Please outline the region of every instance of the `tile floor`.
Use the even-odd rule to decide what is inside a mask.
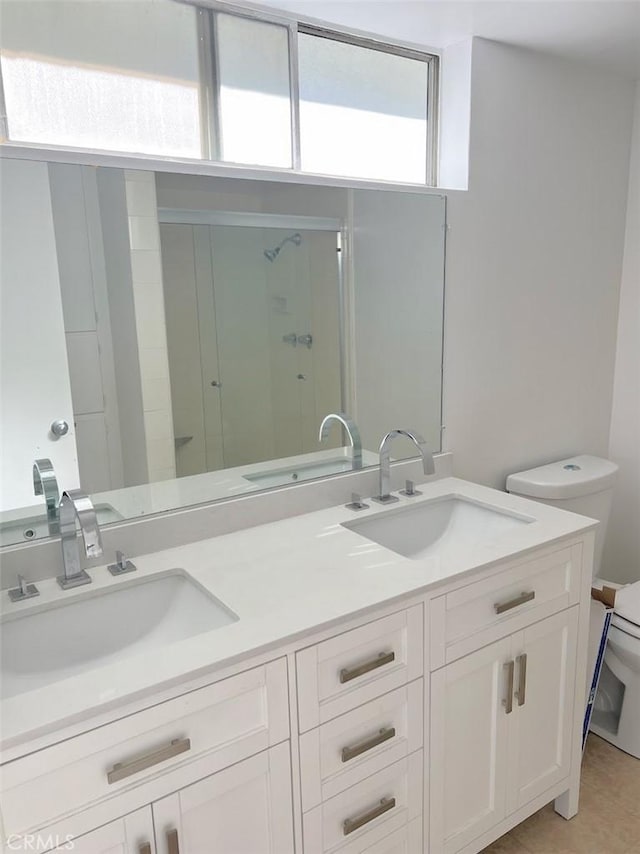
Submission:
[[[640,854],[640,761],[619,750],[593,734],[589,734],[583,763],[580,810],[575,818],[567,822],[555,813],[552,805],[548,805],[484,850],[481,854]]]

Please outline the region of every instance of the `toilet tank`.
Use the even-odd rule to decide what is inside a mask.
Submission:
[[[616,464],[608,460],[588,455],[577,456],[509,475],[506,481],[507,492],[536,500],[572,512],[598,520],[600,524],[596,531],[594,566],[594,577],[599,574],[606,529],[610,512],[614,485],[618,468]]]

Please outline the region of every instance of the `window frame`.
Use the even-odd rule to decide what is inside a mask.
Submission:
[[[215,12],[222,13],[286,27],[289,32],[289,82],[290,90],[292,167],[285,170],[307,175],[301,167],[298,33],[302,33],[424,62],[427,67],[427,93],[426,114],[427,126],[425,160],[425,182],[415,182],[416,186],[436,187],[438,176],[440,61],[439,55],[409,44],[386,40],[381,37],[323,23],[297,15],[271,13],[267,10],[241,6],[221,0],[175,0],[198,8],[201,84],[201,91],[212,85],[215,89],[207,94],[206,112],[201,112],[201,127],[208,129],[210,141],[213,134],[219,139],[220,118],[218,109],[219,99],[219,76],[217,72],[217,55],[215,37]],[[203,144],[203,157],[205,150],[215,162],[232,163],[219,159],[219,145],[205,149]],[[363,176],[350,176],[357,180]]]
[[[284,12],[271,14],[267,9],[240,6],[221,0],[171,0],[195,8],[199,74],[199,100],[201,143],[201,157],[190,162],[237,170],[258,170],[282,175],[309,176],[315,174],[301,170],[301,153],[298,37],[300,33],[421,61],[427,66],[426,141],[426,158],[425,181],[407,183],[378,180],[361,176],[325,176],[351,182],[431,188],[438,187],[440,60],[439,55],[409,44],[386,40],[378,36],[331,25]],[[216,12],[283,27],[287,30],[291,127],[291,167],[271,167],[260,164],[247,164],[221,159],[220,79],[216,43]],[[2,148],[11,147],[70,151],[91,151],[109,156],[147,159],[146,155],[110,150],[93,150],[70,146],[49,146],[11,139],[0,67],[0,143]],[[166,159],[175,163],[177,159],[168,155]],[[159,159],[154,155],[148,159]]]
[[[296,32],[359,47],[423,62],[427,68],[426,118],[425,181],[416,183],[432,187],[437,185],[438,137],[439,57],[434,54],[367,36],[354,34],[347,31],[298,21]],[[299,138],[300,130],[298,122],[297,132]]]
[[[297,20],[227,3],[222,0],[173,0],[197,8],[197,29],[200,75],[200,90],[202,141],[202,157],[213,162],[235,166],[248,166],[221,159],[220,77],[218,63],[216,12],[282,27],[287,29],[291,128],[291,167],[279,167],[286,172],[301,172],[300,161],[299,102],[298,69]],[[262,164],[254,164],[257,168]]]

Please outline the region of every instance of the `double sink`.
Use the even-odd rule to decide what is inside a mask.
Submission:
[[[105,587],[60,595],[53,601],[17,606],[15,611],[6,610],[0,626],[2,699],[40,688],[136,654],[159,655],[170,644],[227,626],[241,619],[183,570],[172,570],[162,573],[119,580]],[[433,558],[449,558],[464,549],[480,547],[535,519],[455,494],[421,500],[377,513],[370,511],[363,517],[340,523],[342,528],[407,558],[417,561]]]

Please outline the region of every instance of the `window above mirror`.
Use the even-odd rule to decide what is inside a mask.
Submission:
[[[74,0],[32,0],[28,3],[3,0],[0,59],[10,141],[186,158],[202,157],[196,9],[173,2],[78,2]]]
[[[222,3],[167,0],[122,0],[116,3],[99,0],[2,0],[2,33],[0,37],[0,66],[6,109],[5,137],[9,142],[200,160],[291,171],[434,186],[436,171],[438,57],[398,45],[310,26],[296,19],[274,17]]]

